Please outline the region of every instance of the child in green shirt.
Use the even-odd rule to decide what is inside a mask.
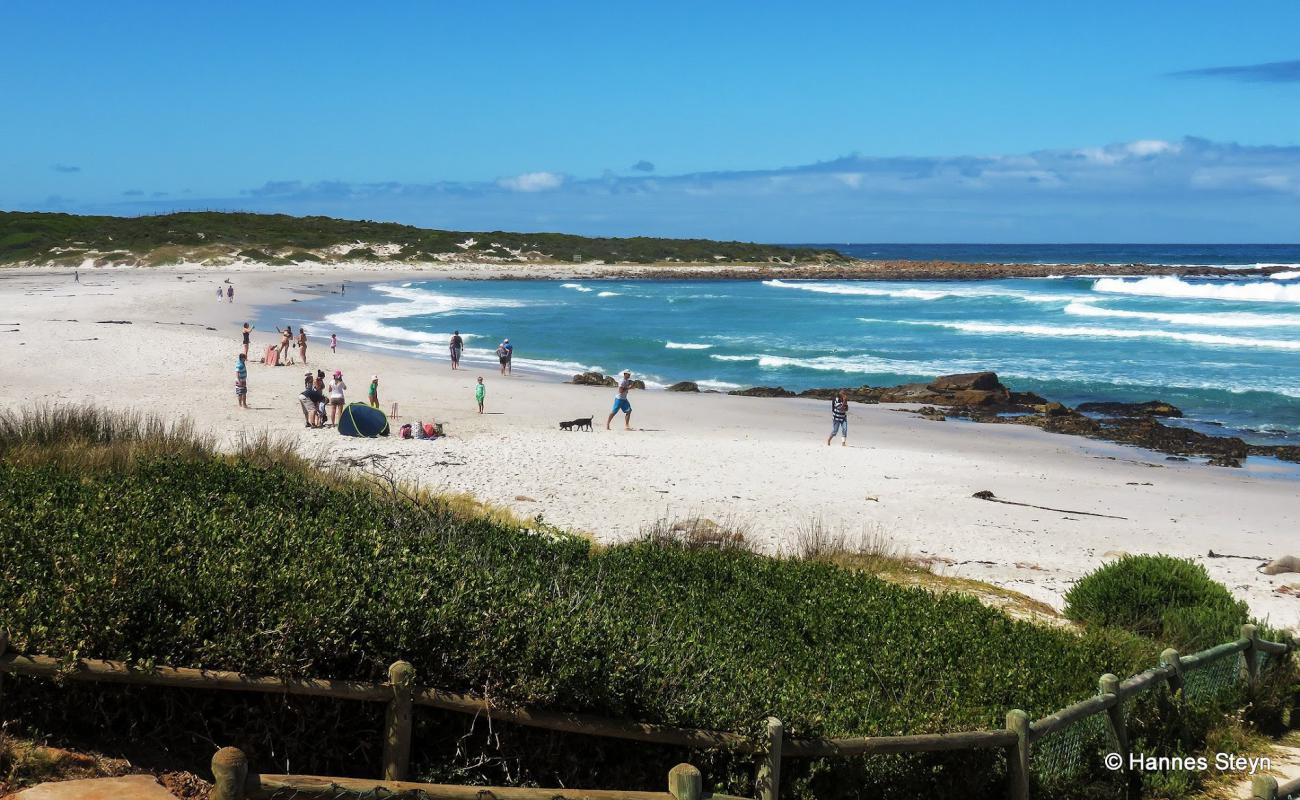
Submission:
[[[375,408],[379,408],[378,389],[378,376],[373,374],[372,380],[369,386],[369,405]]]
[[[477,378],[477,384],[475,388],[475,396],[478,407],[478,413],[484,413],[485,387],[482,375]]]

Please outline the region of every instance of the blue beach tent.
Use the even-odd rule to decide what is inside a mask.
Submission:
[[[340,435],[372,438],[389,435],[389,426],[386,416],[381,410],[362,403],[351,403],[344,408],[340,416],[337,428]]]

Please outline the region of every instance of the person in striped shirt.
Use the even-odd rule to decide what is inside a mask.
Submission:
[[[248,355],[241,352],[238,356],[236,368],[235,391],[237,398],[238,406],[242,408],[248,408],[247,403],[247,381],[248,373],[246,360]]]
[[[848,398],[846,390],[842,390],[832,399],[831,403],[833,427],[827,442],[828,447],[838,432],[842,438],[842,446],[847,446],[848,423],[847,419],[848,403]]]

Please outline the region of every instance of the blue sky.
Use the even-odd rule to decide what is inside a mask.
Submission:
[[[672,235],[788,241],[1300,241],[1300,5],[1294,2],[890,3],[855,2],[457,3],[58,3],[6,0],[1,5],[0,208],[116,213],[211,207],[372,218],[451,228],[553,230],[605,235]]]

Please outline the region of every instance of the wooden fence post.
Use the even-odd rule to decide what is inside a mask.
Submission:
[[[1116,697],[1116,702],[1105,710],[1117,743],[1117,751],[1122,758],[1122,770],[1125,776],[1129,776],[1129,747],[1126,724],[1122,702],[1119,698],[1118,691],[1120,680],[1115,674],[1107,673],[1101,676],[1099,680],[1099,693],[1103,695],[1110,695]]]
[[[383,759],[383,779],[391,781],[407,780],[409,776],[412,720],[412,686],[414,679],[414,667],[406,661],[396,661],[388,669],[392,695],[387,705]]]
[[[769,717],[766,721],[766,750],[762,755],[758,765],[755,782],[756,796],[757,800],[778,800],[780,779],[783,738],[783,724],[777,717]]]
[[[1249,643],[1242,652],[1245,664],[1245,668],[1249,687],[1253,689],[1256,685],[1259,677],[1258,640],[1256,625],[1248,623],[1241,626],[1241,638],[1247,639]]]
[[[1279,786],[1276,778],[1270,775],[1255,775],[1252,780],[1252,792],[1251,796],[1252,800],[1278,800]]]
[[[1173,669],[1167,680],[1171,693],[1177,693],[1183,690],[1185,683],[1180,654],[1176,649],[1168,648],[1160,654],[1160,665],[1173,667]]]
[[[668,772],[668,792],[676,800],[701,800],[702,794],[702,776],[699,770],[691,764],[683,763],[675,766]]]
[[[1007,753],[1008,765],[1008,779],[1007,794],[1008,800],[1028,800],[1030,795],[1030,761],[1029,718],[1025,710],[1013,709],[1006,714],[1006,728],[1017,735],[1017,742],[1009,748]]]
[[[223,747],[216,752],[211,761],[211,768],[214,779],[214,786],[209,796],[209,800],[244,800],[248,768],[248,761],[246,755],[236,747]]]
[[[6,656],[8,647],[8,632],[0,628],[0,657]],[[4,687],[4,673],[0,671],[0,709],[3,709]]]

